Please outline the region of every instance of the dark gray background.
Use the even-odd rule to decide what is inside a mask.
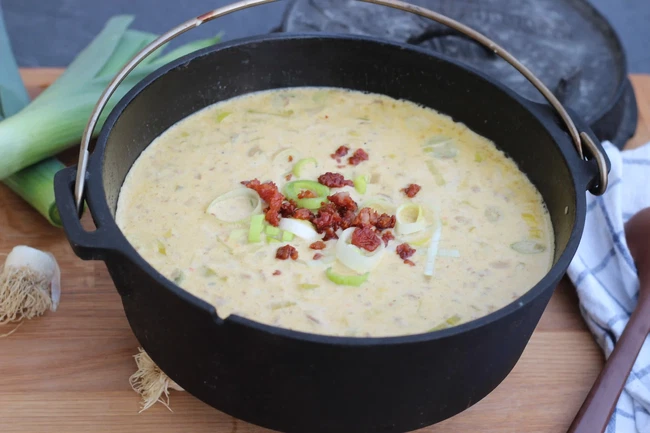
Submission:
[[[98,32],[109,17],[116,14],[133,14],[137,17],[132,28],[161,33],[185,20],[209,10],[232,2],[232,0],[0,0],[18,63],[22,66],[65,66]],[[621,37],[627,53],[630,72],[650,73],[650,0],[590,0],[594,5],[608,18]],[[265,33],[279,26],[288,2],[284,1],[275,4],[267,5],[234,14],[212,23],[207,24],[185,36],[185,40],[211,36],[224,30],[226,40],[254,34]]]

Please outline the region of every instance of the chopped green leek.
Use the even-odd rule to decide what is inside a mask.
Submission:
[[[276,243],[280,243],[281,241],[281,240],[271,237],[266,237],[266,240],[267,244]]]
[[[475,153],[475,157],[474,161],[479,163],[484,161],[484,158],[482,154],[478,152]]]
[[[248,243],[257,243],[261,241],[261,235],[264,228],[263,224],[265,216],[261,214],[251,216],[251,220],[248,235]]]
[[[358,175],[353,181],[354,187],[357,192],[364,195],[367,189],[368,177],[365,175]]]
[[[208,266],[204,266],[204,276],[207,277],[211,277],[216,276],[218,275],[216,271],[212,268]]]
[[[216,119],[217,123],[221,123],[224,119],[231,115],[233,113],[226,111],[221,111],[217,113]]]
[[[271,304],[271,310],[276,310],[286,308],[288,308],[296,305],[296,303],[295,302],[287,301],[281,301],[283,302],[278,302]]]
[[[442,186],[446,185],[446,182],[444,178],[433,161],[429,160],[428,160],[424,163],[426,163],[428,169],[433,176],[438,186]]]
[[[79,142],[91,112],[100,96],[115,74],[145,45],[157,37],[157,35],[127,29],[133,20],[132,16],[117,16],[108,21],[104,29],[77,57],[59,79],[20,112],[15,112],[26,103],[24,90],[8,90],[0,72],[0,105],[3,116],[12,116],[0,122],[0,179],[4,179]],[[152,72],[170,61],[191,51],[217,43],[220,37],[193,42],[177,49],[164,56],[156,58],[157,52],[138,66],[116,91],[104,109],[93,135],[98,134],[104,121],[120,99],[137,83]],[[19,176],[14,180],[27,185],[23,188],[14,182],[13,190],[24,190],[18,193],[34,205],[34,197],[41,195],[35,191],[27,191],[32,186],[47,191],[53,189],[53,178],[47,180],[44,175],[50,176],[55,163],[49,160],[44,169],[35,166],[23,176]],[[13,71],[13,75],[18,74],[12,56],[4,55],[0,70]],[[0,51],[7,55],[8,39],[4,30],[4,24],[0,24]],[[38,211],[47,216],[51,206],[43,203],[38,204]],[[26,181],[26,176],[40,179]],[[51,222],[56,223],[56,218],[48,217]]]
[[[290,242],[294,239],[295,235],[292,233],[287,231],[283,231],[282,233],[282,237],[281,238],[282,242]]]
[[[431,332],[449,328],[454,326],[460,323],[461,319],[459,315],[454,315],[430,330],[429,332]]]
[[[298,288],[302,290],[312,290],[317,288],[320,287],[320,286],[316,284],[303,283],[298,285]]]
[[[338,285],[358,287],[362,285],[368,278],[370,273],[366,272],[365,274],[357,275],[345,275],[339,274],[333,271],[331,267],[326,269],[326,275],[328,279]]]
[[[458,148],[451,140],[423,148],[424,151],[431,154],[436,158],[441,159],[451,159],[457,156],[459,152]]]
[[[178,285],[182,284],[182,283],[185,279],[185,275],[183,271],[179,270],[177,270],[172,274],[172,278],[175,284],[176,283]]]
[[[157,241],[157,252],[163,255],[167,255],[166,246],[162,241],[158,240]]]
[[[302,176],[302,172],[306,165],[312,164],[316,167],[318,167],[318,161],[314,158],[306,158],[298,161],[294,166],[292,170],[292,172],[295,176],[299,178]]]
[[[543,244],[530,240],[525,240],[511,244],[511,248],[517,252],[524,254],[536,254],[544,252],[547,248]]]
[[[289,117],[293,115],[295,111],[291,110],[285,110],[278,112],[264,112],[256,110],[248,110],[246,111],[250,114],[261,115],[267,115],[281,117]]]
[[[322,202],[327,202],[327,197],[330,193],[330,189],[327,187],[315,181],[305,180],[298,180],[296,181],[290,182],[285,185],[284,190],[285,196],[295,201],[298,206],[302,208],[313,209],[318,209],[321,205]],[[299,199],[298,194],[306,189],[313,192],[318,196],[315,198],[307,198]]]
[[[522,213],[521,215],[523,220],[526,222],[529,227],[536,227],[537,225],[537,221],[534,215],[530,213]]]
[[[273,237],[278,237],[276,236],[280,235],[281,230],[278,227],[267,225],[264,230],[266,234]]]

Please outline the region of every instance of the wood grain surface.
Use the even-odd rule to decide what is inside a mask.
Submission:
[[[6,188],[0,185],[0,253],[7,254],[14,245],[23,244],[53,252],[62,267],[63,291],[59,310],[23,324],[15,334],[0,341],[0,431],[4,433],[36,433],[127,432],[150,433],[192,432],[201,433],[260,433],[266,430],[235,419],[209,407],[184,392],[171,392],[172,413],[159,404],[139,415],[139,397],[129,388],[128,379],[135,369],[133,358],[138,346],[125,318],[119,298],[103,263],[82,261],[73,254],[61,230],[54,228]],[[554,295],[519,363],[503,383],[485,399],[461,414],[440,424],[421,430],[428,433],[556,433],[565,432],[603,364],[603,357],[579,314],[576,296],[569,283],[563,282]],[[628,146],[637,146],[650,140],[650,76],[632,76],[639,106],[639,129]],[[32,95],[36,95],[61,73],[59,69],[25,69],[23,77]]]

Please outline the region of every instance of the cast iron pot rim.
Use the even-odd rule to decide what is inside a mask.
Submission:
[[[218,325],[240,324],[271,335],[314,343],[344,346],[378,346],[400,344],[410,344],[441,339],[468,332],[497,321],[524,307],[546,291],[556,289],[550,286],[562,276],[576,252],[582,233],[586,211],[586,201],[584,188],[567,158],[567,151],[559,141],[557,132],[563,133],[569,152],[575,152],[567,134],[554,124],[555,131],[551,131],[548,121],[543,121],[538,114],[539,107],[546,107],[523,98],[505,86],[473,68],[438,53],[411,45],[373,37],[322,33],[279,33],[277,34],[252,36],[214,45],[189,54],[161,67],[136,84],[114,107],[101,130],[88,169],[87,202],[93,218],[101,222],[112,239],[109,255],[121,254],[176,296],[211,315]],[[306,39],[356,41],[380,44],[432,57],[464,69],[489,85],[496,87],[536,118],[554,140],[565,160],[576,193],[575,202],[575,217],[572,230],[564,250],[556,262],[541,280],[520,297],[491,313],[460,325],[441,330],[409,335],[378,337],[352,337],[325,335],[293,330],[266,324],[237,315],[230,315],[224,319],[219,316],[216,307],[188,292],[165,277],[149,264],[135,249],[118,226],[108,206],[103,183],[104,150],[113,127],[130,103],[152,83],[177,67],[188,67],[194,59],[228,49],[253,45],[271,40],[302,40]],[[93,171],[100,176],[92,176]],[[576,153],[576,160],[581,162]]]

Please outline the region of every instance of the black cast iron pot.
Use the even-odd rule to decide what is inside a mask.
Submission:
[[[65,169],[56,176],[56,198],[67,236],[75,253],[84,260],[104,260],[119,292],[131,327],[143,348],[170,377],[191,394],[215,408],[246,421],[285,432],[399,432],[421,428],[460,413],[486,396],[507,376],[520,357],[553,292],[578,247],[585,217],[585,191],[597,184],[599,173],[596,163],[579,157],[564,126],[551,108],[526,101],[493,80],[441,56],[414,47],[361,37],[281,34],[225,43],[187,56],[164,67],[146,78],[122,99],[104,125],[87,167],[85,199],[98,230],[89,233],[81,227],[73,198],[76,167]],[[187,293],[152,268],[132,247],[115,223],[116,204],[125,176],[142,151],[168,127],[210,104],[249,92],[292,86],[332,86],[379,93],[413,101],[446,113],[492,141],[517,162],[543,195],[549,209],[555,233],[556,250],[553,268],[530,291],[511,304],[487,316],[450,329],[411,336],[383,338],[328,337],[280,329],[235,316],[222,320],[214,307]]]

